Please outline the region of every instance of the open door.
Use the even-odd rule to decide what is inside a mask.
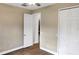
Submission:
[[[39,35],[40,29],[39,31],[40,27],[39,29],[40,25],[40,23],[39,22],[41,18],[41,13],[34,13],[36,14],[31,14],[33,15],[34,25],[34,44],[36,44],[41,43],[38,41],[40,41],[39,37],[40,33]]]
[[[32,45],[33,45],[33,20],[32,15],[28,14],[24,14],[24,47],[28,47]]]

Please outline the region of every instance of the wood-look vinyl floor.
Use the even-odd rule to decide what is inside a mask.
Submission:
[[[39,48],[39,44],[36,44],[30,47],[26,48],[25,48],[15,51],[11,52],[7,54],[4,55],[54,55],[52,54],[42,50]]]

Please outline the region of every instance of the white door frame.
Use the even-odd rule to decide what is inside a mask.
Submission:
[[[76,6],[72,6],[63,8],[58,9],[58,35],[57,46],[57,53],[59,56],[59,49],[60,47],[59,48],[60,42],[60,31],[59,33],[60,29],[60,24],[59,13],[60,11],[69,9],[78,8],[79,8],[79,5],[74,5]]]
[[[40,12],[38,13],[33,13],[34,17],[36,14],[38,16],[39,14],[40,19],[36,19],[38,20],[37,22],[35,18],[34,20],[35,20],[34,26],[33,24],[34,28],[34,39],[33,37],[34,41],[34,44],[39,43],[41,42],[39,42],[40,40],[39,38],[38,42],[35,42],[36,38],[37,40],[39,35],[38,34],[38,30],[39,26],[37,25],[39,25],[39,21],[41,21],[41,13]]]

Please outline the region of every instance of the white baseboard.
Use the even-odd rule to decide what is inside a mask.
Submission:
[[[24,47],[22,46],[20,47],[19,47],[9,50],[1,52],[0,51],[0,55],[4,54],[9,53],[16,50],[21,49]]]
[[[22,47],[19,47],[9,50],[1,52],[0,51],[0,55],[1,55],[12,52],[13,51],[14,51],[24,48],[24,46],[20,46]],[[50,53],[52,54],[59,55],[55,52],[54,52],[42,47],[40,47],[40,49]]]
[[[36,44],[40,42],[36,41],[34,43]]]
[[[50,53],[55,55],[59,55],[57,53],[47,49],[46,48],[40,47],[40,49]]]

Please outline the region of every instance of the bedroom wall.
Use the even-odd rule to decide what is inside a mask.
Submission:
[[[72,6],[79,5],[78,3],[58,3],[44,8],[36,9],[38,10],[34,10],[31,12],[36,13],[41,12],[41,27],[40,25],[41,29],[40,27],[41,31],[39,32],[41,32],[40,37],[40,47],[44,48],[45,49],[49,50],[55,53],[57,53],[57,46],[58,32],[58,9]]]
[[[57,43],[58,35],[57,37],[58,33],[58,9],[66,7],[74,6],[75,5],[79,5],[79,4],[75,3],[77,4],[71,3],[73,4],[69,3],[62,3],[64,4],[60,3],[62,4],[56,4],[43,8],[42,8],[35,10],[32,11],[25,9],[17,7],[10,6],[5,4],[0,4],[0,52],[8,50],[19,47],[23,45],[23,29],[24,31],[23,26],[24,23],[23,22],[23,17],[24,13],[36,13],[41,12],[41,25],[40,23],[41,27],[40,30],[41,28],[41,33],[40,37],[41,37],[40,41],[40,45],[41,47],[49,50],[53,52],[57,52]]]
[[[0,52],[6,51],[12,49],[19,47],[23,45],[23,21],[24,21],[23,19],[24,15],[23,17],[24,13],[30,13],[30,11],[22,8],[10,6],[5,4],[1,4],[0,2]]]

